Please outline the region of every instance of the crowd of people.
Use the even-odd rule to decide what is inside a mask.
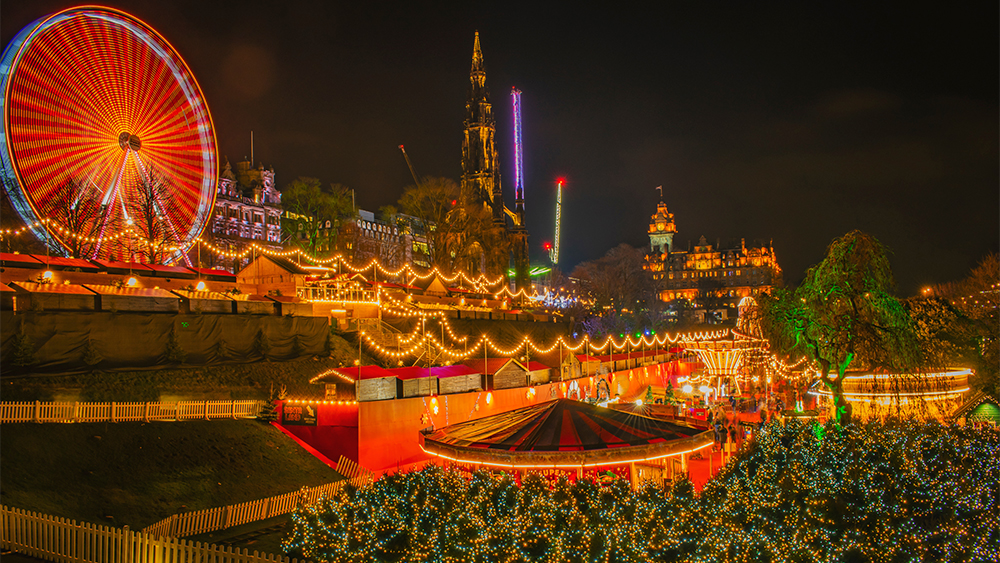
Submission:
[[[713,431],[715,442],[714,451],[734,452],[741,448],[747,439],[773,416],[785,410],[786,406],[782,398],[771,392],[770,397],[758,390],[747,396],[732,395],[728,397],[728,408],[723,400],[712,405],[707,412],[707,422]],[[744,413],[758,413],[756,417],[739,416]]]

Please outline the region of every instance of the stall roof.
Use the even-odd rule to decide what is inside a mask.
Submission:
[[[206,300],[231,301],[231,299],[225,294],[219,292],[209,291],[192,291],[180,289],[169,290],[174,294],[185,299],[199,299]]]
[[[53,256],[49,257],[38,255],[32,255],[32,257],[51,268],[60,270],[68,268],[78,268],[82,271],[89,272],[96,272],[100,269],[89,261],[82,259]]]
[[[178,266],[173,266],[150,264],[145,264],[149,269],[154,271],[158,277],[168,277],[193,278],[196,276],[195,272],[187,268]]]
[[[274,302],[263,295],[243,293],[237,294],[229,294],[230,298],[237,301],[245,301],[268,302]]]
[[[211,278],[218,278],[218,281],[236,281],[236,275],[224,270],[193,267],[190,269],[201,275]]]
[[[582,363],[593,362],[600,363],[601,361],[600,359],[586,354],[577,354],[576,359]]]
[[[41,284],[27,281],[18,281],[16,282],[11,282],[11,285],[31,293],[68,294],[93,296],[94,292],[89,290],[82,285],[72,284],[46,283]]]
[[[84,284],[83,286],[92,291],[101,295],[123,295],[143,297],[172,298],[177,300],[177,296],[164,289],[150,288],[143,288],[125,287],[119,288],[112,285]]]
[[[553,368],[540,362],[536,361],[529,361],[526,366],[528,371],[532,371],[549,370]]]
[[[469,375],[477,375],[483,372],[478,371],[469,366],[461,364],[454,364],[456,365],[442,366],[437,366],[433,368],[433,374],[440,379],[444,378]]]
[[[305,301],[296,296],[284,295],[267,295],[266,298],[273,301],[281,303],[298,303]]]
[[[45,264],[37,260],[30,255],[10,253],[0,253],[0,266],[9,267],[31,268],[35,269],[44,268]]]
[[[450,426],[421,435],[422,447],[431,454],[447,456],[462,461],[502,465],[548,465],[565,464],[580,466],[609,465],[689,452],[712,444],[711,433],[661,420],[605,408],[569,399],[557,399]]]
[[[474,370],[478,373],[483,373],[489,375],[493,375],[510,363],[513,363],[524,370],[524,366],[519,362],[510,358],[489,358],[488,360],[480,359],[474,359],[470,358],[464,362],[464,365]]]
[[[5,284],[0,283],[0,292],[15,292],[15,290]]]
[[[347,377],[356,381],[360,380],[373,379],[387,377],[397,377],[395,374],[381,367],[372,365],[371,366],[349,367],[336,368],[331,371]]]
[[[415,366],[405,366],[407,367],[388,368],[387,371],[397,376],[401,380],[408,380],[428,377],[430,375],[430,371],[426,368]]]
[[[153,271],[144,264],[136,262],[128,262],[112,261],[100,259],[90,259],[89,261],[110,273],[127,273],[130,271],[137,275],[153,275]]]

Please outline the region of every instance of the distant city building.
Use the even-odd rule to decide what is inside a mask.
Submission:
[[[235,174],[227,159],[218,181],[215,209],[204,238],[219,248],[228,252],[241,253],[254,243],[263,248],[274,251],[282,251],[281,220],[282,212],[280,192],[275,187],[275,174],[273,169],[265,169],[261,163],[255,169],[249,161],[238,162]],[[238,271],[252,260],[252,255],[238,261],[209,255],[202,251],[201,259],[203,263],[233,271]]]
[[[687,250],[674,250],[674,236],[677,232],[673,214],[669,212],[665,203],[661,200],[649,224],[650,252],[646,257],[645,269],[651,272],[661,301],[689,300],[700,306],[710,308],[736,307],[741,298],[769,291],[781,281],[781,273],[772,244],[746,246],[745,238],[739,244],[711,245],[703,235],[697,244]]]
[[[341,220],[323,219],[313,225],[312,218],[285,211],[282,218],[290,235],[286,242],[288,246],[307,247],[311,229],[315,229],[314,252],[319,257],[341,254],[352,264],[359,266],[369,263],[374,258],[385,267],[395,269],[407,264],[430,269],[428,244],[421,221],[415,217],[398,213],[390,222],[376,218],[374,212],[358,209],[356,217]]]

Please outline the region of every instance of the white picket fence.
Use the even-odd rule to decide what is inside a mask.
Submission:
[[[320,497],[332,495],[347,483],[357,486],[362,486],[372,481],[372,473],[342,455],[337,465],[337,470],[348,479],[313,487],[304,487],[298,491],[234,505],[206,509],[173,515],[144,528],[141,532],[153,535],[172,537],[183,537],[205,533],[240,525],[290,513],[300,504],[311,504],[317,501]]]
[[[348,483],[361,486],[371,482],[374,474],[342,456],[337,469],[349,479],[256,501],[171,516],[138,532],[90,523],[78,523],[73,520],[0,505],[0,548],[57,563],[300,563],[296,559],[237,548],[184,540],[180,536],[204,533],[292,512],[300,503],[311,504],[324,495],[332,494]]]
[[[256,551],[251,554],[249,550],[191,541],[170,537],[159,537],[150,534],[71,520],[0,505],[0,547],[40,559],[57,563],[298,563],[299,560],[278,555],[262,554]]]
[[[88,403],[82,402],[0,402],[0,423],[43,422],[117,422],[136,421],[147,422],[161,420],[199,420],[253,418],[257,416],[264,402],[255,400],[232,400],[224,401],[133,402]]]

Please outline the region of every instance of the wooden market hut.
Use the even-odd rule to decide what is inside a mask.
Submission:
[[[100,259],[90,259],[89,261],[103,271],[110,275],[137,276],[155,276],[155,272],[144,264],[136,262],[122,262]]]
[[[170,291],[180,298],[180,313],[222,313],[231,314],[233,311],[233,301],[224,294],[218,292],[208,291],[193,291],[179,289]]]
[[[526,367],[516,360],[511,358],[490,358],[488,359],[468,359],[463,364],[486,375],[488,389],[495,390],[528,386],[528,376]]]
[[[98,309],[102,311],[160,312],[178,313],[180,298],[164,289],[151,288],[119,287],[110,285],[84,284],[84,287],[97,294]]]
[[[675,423],[597,406],[569,399],[556,399],[486,417],[420,433],[420,445],[425,452],[448,462],[470,467],[484,466],[508,468],[516,471],[557,469],[583,476],[585,471],[627,467],[634,486],[644,479],[664,479],[664,469],[671,473],[675,465],[664,463],[673,458],[680,458],[682,466],[686,465],[685,455],[713,445],[712,433]]]
[[[406,398],[413,397],[438,395],[438,378],[433,373],[437,368],[430,369],[416,366],[405,366],[396,368],[389,368],[385,371],[395,374],[402,383],[402,397]]]
[[[580,365],[581,372],[580,373],[580,377],[587,377],[597,375],[601,365],[601,360],[595,357],[585,354],[577,354],[575,356]]]
[[[337,368],[332,371],[355,382],[357,401],[374,401],[401,398],[403,394],[402,381],[396,374],[378,366],[363,366],[347,368]]]
[[[529,385],[548,383],[551,381],[552,373],[552,368],[538,361],[531,360],[526,363],[525,367],[527,368],[528,382]]]
[[[234,308],[233,313],[246,314],[271,315],[275,313],[274,301],[266,297],[261,295],[241,293],[242,294],[229,295]]]
[[[44,256],[42,262],[29,255],[14,253],[4,253],[0,252],[0,267],[5,269],[12,268],[38,270],[45,269]]]
[[[267,295],[266,298],[272,302],[274,307],[274,314],[281,316],[312,316],[313,305],[294,295]]]
[[[14,310],[16,295],[16,291],[12,288],[0,282],[0,310]]]
[[[486,380],[486,376],[482,372],[463,364],[458,364],[447,366],[439,366],[434,368],[434,373],[438,380],[439,394],[460,393],[474,391],[481,391],[487,389]]]
[[[70,284],[44,283],[38,283],[26,281],[11,282],[11,287],[15,290],[16,310],[34,310],[41,311],[48,310],[71,311],[92,311],[96,309],[96,297],[95,293],[80,285]]]

